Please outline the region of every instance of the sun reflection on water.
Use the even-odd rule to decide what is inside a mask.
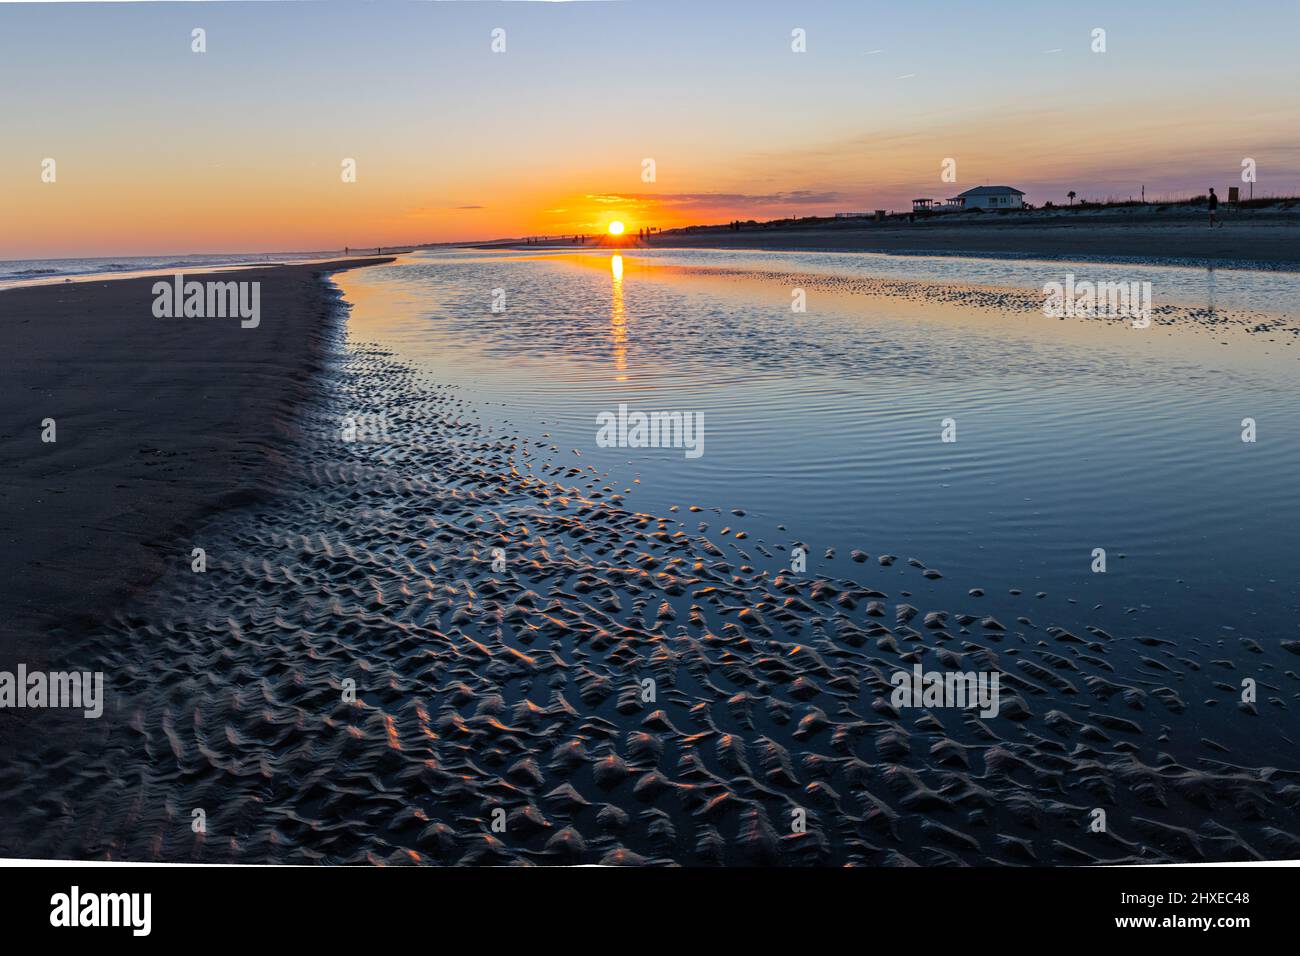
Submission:
[[[627,331],[623,292],[623,260],[621,255],[613,255],[610,262],[612,284],[611,319],[611,332],[614,366],[617,373],[615,381],[627,381]]]

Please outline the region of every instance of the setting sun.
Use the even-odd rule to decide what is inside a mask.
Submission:
[[[611,235],[621,235],[624,231],[624,224],[620,221],[612,221],[609,225],[608,230]]]

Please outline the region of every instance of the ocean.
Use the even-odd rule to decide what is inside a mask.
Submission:
[[[305,253],[197,254],[191,255],[0,260],[0,289],[37,284],[94,278],[118,278],[135,275],[182,271],[199,271],[246,265],[308,261],[332,256],[331,252],[303,252]]]

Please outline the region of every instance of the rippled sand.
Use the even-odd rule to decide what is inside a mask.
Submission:
[[[695,266],[674,271],[764,281],[779,285],[790,285],[848,295],[889,296],[895,299],[953,304],[968,309],[992,310],[999,314],[1043,315],[1045,295],[1039,290],[992,287],[945,282],[781,271]],[[1239,307],[1233,308],[1193,307],[1183,304],[1165,303],[1152,306],[1150,320],[1152,325],[1211,332],[1230,329],[1253,333],[1269,333],[1296,338],[1300,333],[1294,314]],[[1095,315],[1071,316],[1080,320],[1129,325],[1135,320],[1125,314],[1109,315],[1100,307]],[[673,270],[672,266],[659,266],[664,271]]]
[[[918,583],[943,572],[914,557],[877,554],[870,541],[839,543],[854,558],[855,580],[789,573],[788,543],[750,538],[744,514],[682,506],[659,516],[634,512],[606,474],[556,463],[566,448],[484,429],[473,406],[371,344],[339,339],[302,447],[285,450],[291,473],[280,501],[219,516],[199,538],[211,561],[206,575],[177,571],[73,655],[109,676],[111,710],[97,728],[99,748],[70,755],[37,745],[0,775],[7,826],[27,833],[29,854],[115,859],[341,863],[1056,864],[1257,859],[1300,856],[1300,763],[1251,737],[1256,721],[1295,729],[1300,643],[1190,637],[1178,644],[1080,620],[1064,625],[1035,624],[1035,595],[973,592],[959,607],[914,607],[896,572],[903,567]],[[997,718],[952,709],[894,711],[889,676],[918,662],[930,670],[999,670],[1004,690]],[[346,416],[385,415],[385,440],[342,442],[337,435]],[[1241,676],[1259,679],[1259,704],[1239,705]],[[1090,831],[1096,807],[1107,810],[1107,833]],[[1231,745],[1205,727],[1233,725]],[[494,572],[492,548],[505,549],[505,570]],[[192,832],[195,809],[206,815],[206,833]]]

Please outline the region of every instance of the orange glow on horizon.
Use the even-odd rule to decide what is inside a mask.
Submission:
[[[598,235],[617,247],[647,224],[663,232],[692,225],[830,214],[848,208],[907,210],[911,196],[929,195],[930,185],[917,185],[915,173],[928,159],[925,129],[878,145],[865,169],[853,144],[840,141],[726,167],[713,156],[694,160],[680,186],[664,192],[620,191],[627,178],[598,157],[582,169],[556,168],[528,182],[450,158],[446,190],[427,181],[423,168],[396,158],[381,177],[362,176],[352,183],[340,182],[338,167],[282,147],[246,168],[227,163],[182,162],[190,153],[178,145],[177,160],[161,167],[142,159],[143,145],[124,146],[112,137],[88,145],[74,176],[61,166],[56,184],[22,172],[15,160],[0,156],[0,176],[11,189],[5,196],[6,228],[0,236],[0,259],[81,255],[119,256],[191,253],[315,251],[444,242],[470,242],[525,235]],[[1029,190],[1031,200],[1063,202],[1067,187],[1103,195],[1120,190],[1106,166],[1107,152],[1099,146],[1069,158],[1054,147],[1057,119],[1035,126],[1032,141],[999,127],[995,144],[986,140],[992,133],[960,123],[945,128],[945,141],[954,141],[1001,181]],[[1129,139],[1125,161],[1137,166],[1156,161],[1171,142],[1180,142],[1182,114]],[[1216,136],[1248,138],[1258,113],[1226,118]],[[240,155],[261,156],[251,141],[239,141]],[[805,196],[799,192],[810,183],[827,188]],[[746,180],[762,180],[761,190]]]

